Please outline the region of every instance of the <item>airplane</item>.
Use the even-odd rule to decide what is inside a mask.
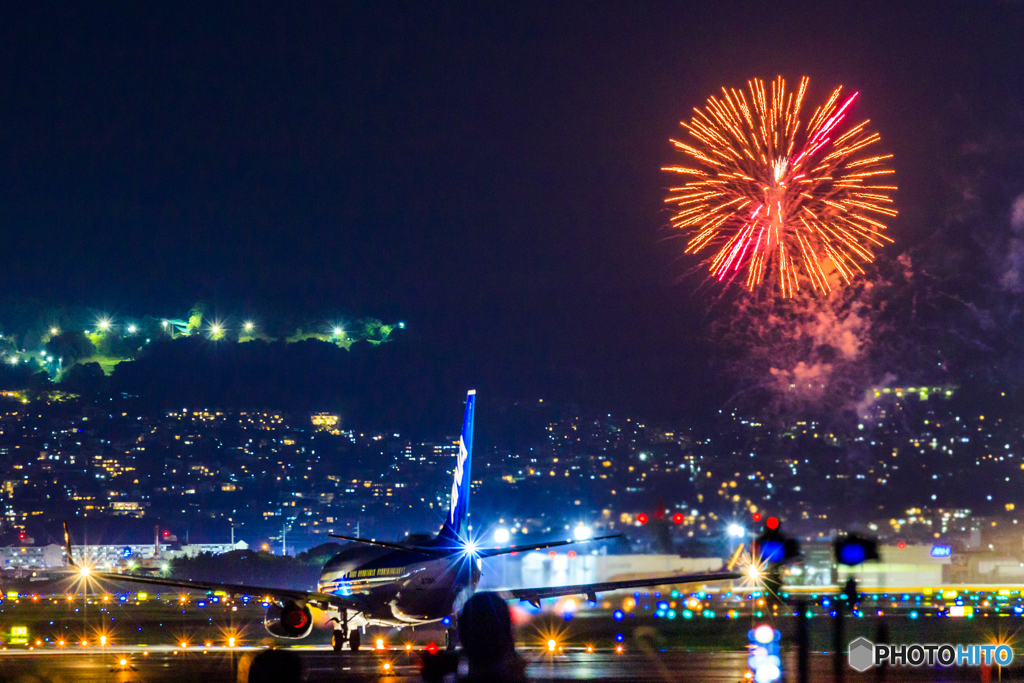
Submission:
[[[302,639],[310,634],[315,624],[310,606],[326,612],[333,626],[332,647],[339,652],[346,641],[353,652],[361,647],[360,628],[370,625],[400,628],[443,621],[454,624],[456,608],[477,588],[484,558],[601,540],[618,536],[600,536],[580,541],[564,540],[505,547],[480,547],[469,533],[468,523],[475,399],[475,389],[468,392],[446,520],[435,537],[427,534],[407,537],[406,542],[389,542],[339,535],[330,536],[356,544],[340,551],[323,566],[316,592],[102,572],[75,563],[71,550],[71,539],[65,522],[65,547],[69,565],[86,577],[202,591],[223,591],[228,594],[267,596],[270,602],[263,624],[269,633],[279,638]],[[599,592],[673,584],[712,582],[740,578],[740,573],[723,571],[564,586],[510,589],[498,592],[506,599],[524,601],[539,607],[541,599],[579,594],[595,602]],[[456,629],[449,627],[446,632],[446,646],[453,649]]]

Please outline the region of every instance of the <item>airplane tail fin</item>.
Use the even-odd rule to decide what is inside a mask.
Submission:
[[[467,395],[465,412],[451,491],[450,508],[445,522],[438,536],[438,540],[456,541],[463,538],[468,529],[469,496],[470,492],[473,430],[476,390],[470,390]]]

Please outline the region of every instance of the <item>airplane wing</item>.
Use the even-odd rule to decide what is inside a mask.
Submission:
[[[197,591],[222,591],[230,595],[246,595],[304,602],[321,609],[336,608],[359,609],[353,602],[339,595],[279,588],[261,587],[247,585],[130,575],[113,572],[101,572],[76,564],[72,555],[69,531],[65,522],[64,526],[65,538],[65,550],[70,567],[78,571],[82,577],[106,581],[127,582]]]
[[[487,558],[501,555],[549,548],[567,545],[572,545],[597,541],[620,537],[622,534],[613,534],[611,535],[594,537],[582,540],[564,540],[517,546],[513,546],[504,548],[488,548],[475,550],[475,554],[483,558]]]
[[[508,599],[518,599],[539,606],[540,599],[572,595],[583,595],[596,602],[596,593],[635,588],[687,583],[700,583],[741,578],[742,574],[734,572],[712,572],[701,574],[690,574],[644,578],[638,579],[566,586],[514,589],[499,591],[499,594]]]

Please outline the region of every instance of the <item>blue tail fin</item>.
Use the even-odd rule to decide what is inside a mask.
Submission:
[[[465,413],[451,491],[450,508],[445,523],[440,532],[439,538],[453,540],[462,538],[468,530],[469,495],[470,491],[474,412],[476,390],[470,390],[467,395]]]

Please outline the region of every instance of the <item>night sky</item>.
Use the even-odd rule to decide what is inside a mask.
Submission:
[[[408,322],[407,334],[436,350],[430,373],[443,373],[449,359],[478,366],[481,387],[510,393],[535,391],[625,410],[685,410],[708,400],[708,315],[681,241],[670,237],[662,165],[676,161],[667,139],[680,134],[678,123],[723,85],[742,86],[749,77],[811,77],[811,100],[823,99],[836,84],[862,93],[853,116],[869,119],[895,157],[900,215],[891,225],[890,258],[924,240],[942,216],[937,168],[948,151],[952,110],[982,131],[1024,108],[1024,4],[988,1],[955,3],[470,3],[336,2],[299,6],[211,3],[8,3],[0,12],[0,289],[4,297],[33,297],[47,304],[89,305],[117,314],[180,314],[199,299],[224,312],[369,315]]]

